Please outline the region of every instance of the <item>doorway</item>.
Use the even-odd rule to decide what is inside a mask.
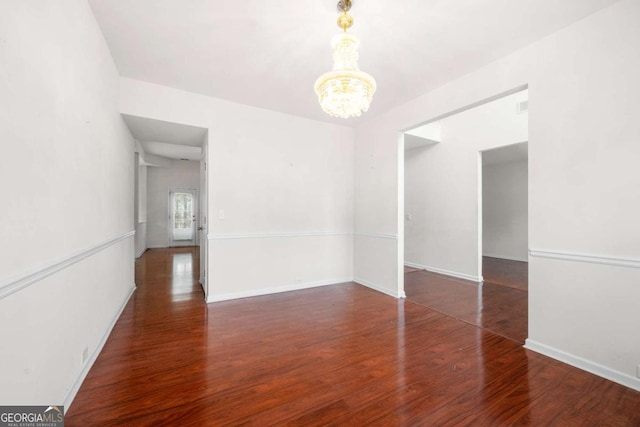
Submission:
[[[171,188],[169,191],[169,206],[168,223],[169,241],[171,247],[178,246],[195,246],[197,241],[196,233],[197,213],[197,191],[194,189],[177,189]]]
[[[528,291],[528,142],[523,142],[482,152],[481,204],[482,208],[481,223],[481,236],[482,273],[483,281]]]
[[[512,146],[512,152],[523,146],[517,144],[528,140],[528,91],[523,87],[438,118],[404,133],[404,162],[401,166],[403,186],[404,211],[401,225],[404,257],[404,290],[408,299],[523,343],[528,334],[528,293],[524,290],[483,280],[483,263],[491,269],[492,280],[501,273],[506,282],[509,275],[518,273],[500,263],[489,263],[484,255],[483,232],[483,157],[489,159],[500,156],[501,147]],[[524,243],[519,243],[517,255],[527,270],[527,249],[526,201],[528,197],[526,160],[524,160],[525,187],[518,189],[518,200],[524,199]],[[502,225],[502,237],[496,233],[500,227],[492,228],[492,243],[510,243],[515,232],[504,216],[492,220]],[[493,199],[492,210],[504,213],[510,211],[512,199]],[[512,178],[499,178],[497,171],[492,176],[494,183]],[[497,250],[489,255],[502,256],[507,253]],[[518,226],[519,237],[523,228]]]

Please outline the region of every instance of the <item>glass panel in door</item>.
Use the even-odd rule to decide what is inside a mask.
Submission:
[[[172,205],[171,226],[172,240],[175,245],[183,245],[194,241],[195,210],[194,209],[194,192],[189,192],[176,191],[172,193],[171,201]]]

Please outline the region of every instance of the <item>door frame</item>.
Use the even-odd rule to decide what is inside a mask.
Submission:
[[[199,282],[203,288],[205,302],[208,297],[208,279],[207,274],[208,264],[208,223],[207,219],[208,207],[208,169],[207,165],[208,159],[207,155],[208,151],[208,130],[202,148],[202,158],[200,162],[200,190],[199,223],[197,229],[199,237],[200,257],[200,261]]]

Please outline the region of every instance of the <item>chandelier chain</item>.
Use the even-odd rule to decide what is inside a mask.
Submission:
[[[351,8],[351,0],[340,0],[337,5],[338,10],[341,12],[348,12]]]

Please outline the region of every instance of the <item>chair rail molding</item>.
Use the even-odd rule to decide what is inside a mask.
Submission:
[[[132,230],[114,238],[102,242],[83,249],[38,268],[22,274],[12,277],[0,281],[0,299],[4,298],[29,286],[88,257],[97,253],[117,243],[134,236],[136,230]]]
[[[567,251],[552,250],[534,249],[530,249],[529,253],[531,257],[554,259],[558,260],[580,262],[595,264],[600,264],[623,267],[634,268],[640,268],[640,259],[610,255],[591,254],[579,253]]]
[[[221,240],[244,239],[284,238],[307,237],[343,236],[348,237],[352,236],[353,232],[341,231],[303,231],[299,232],[275,232],[253,233],[240,233],[218,234],[207,234],[207,240]]]
[[[355,232],[354,235],[360,237],[369,237],[381,239],[386,239],[397,240],[399,235],[395,234],[380,233],[366,232]]]

